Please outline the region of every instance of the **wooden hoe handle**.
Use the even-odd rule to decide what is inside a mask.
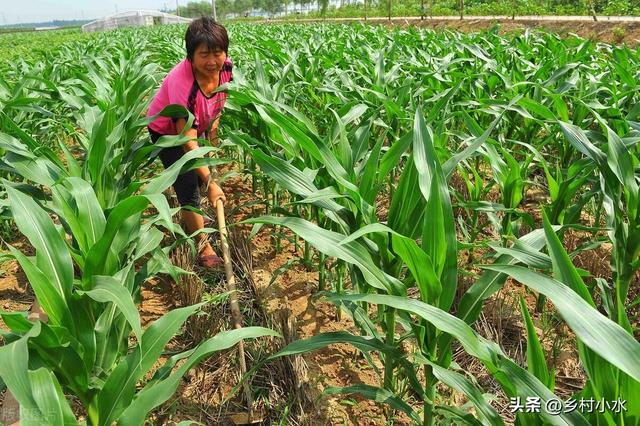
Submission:
[[[217,218],[222,248],[225,272],[226,276],[228,289],[230,292],[230,301],[233,327],[236,329],[242,328],[242,317],[239,306],[238,301],[236,284],[231,259],[228,242],[228,235],[226,227],[224,208],[223,202],[219,199],[216,203]],[[245,357],[243,340],[238,343],[239,354],[239,358],[241,374],[243,375],[247,372]],[[253,408],[253,401],[249,387],[248,382],[244,381],[244,390],[247,403],[251,412]]]

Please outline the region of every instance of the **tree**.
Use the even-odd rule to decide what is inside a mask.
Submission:
[[[234,12],[239,14],[243,14],[251,9],[252,5],[252,0],[235,0],[233,4],[233,10]]]
[[[185,6],[181,6],[179,11],[181,16],[192,18],[196,18],[204,16],[211,16],[212,12],[212,4],[207,1],[199,1],[197,2],[190,2]]]
[[[306,11],[308,9],[308,5],[310,4],[312,0],[298,0],[300,5],[300,12],[302,12],[302,7],[304,6]]]
[[[283,6],[282,0],[262,0],[260,1],[260,5],[259,7],[272,16],[281,11],[282,9],[282,4]]]
[[[464,14],[464,0],[459,0],[460,19],[461,20],[463,20]]]
[[[233,1],[231,0],[216,0],[216,4],[217,14],[222,17],[226,16],[226,14],[231,13],[233,10]]]
[[[328,10],[329,0],[318,0],[320,7],[320,12],[323,17],[326,16],[327,8]]]
[[[593,0],[588,0],[589,12],[592,16],[594,21],[597,21],[597,18],[594,5]]]

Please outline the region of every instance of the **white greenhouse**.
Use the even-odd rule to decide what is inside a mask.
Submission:
[[[135,11],[131,11],[118,13],[93,21],[82,26],[82,31],[87,32],[104,31],[124,27],[134,27],[187,23],[191,22],[191,18],[186,18],[162,12],[149,10],[139,10]]]

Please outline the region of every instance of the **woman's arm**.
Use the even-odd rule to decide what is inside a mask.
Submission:
[[[197,129],[192,128],[185,131],[185,135],[191,139],[182,146],[185,153],[198,148],[199,146],[196,140],[198,135],[197,134]],[[202,183],[206,183],[209,179],[210,172],[208,166],[201,166],[195,170]],[[184,128],[186,124],[186,119],[181,118],[176,121],[176,129],[179,135]]]
[[[216,118],[211,127],[211,129],[209,135],[209,140],[212,144],[212,145],[217,147],[219,142],[218,137],[218,132],[219,118]]]
[[[218,184],[213,179],[209,167],[205,166],[202,166],[194,170],[203,184],[209,183],[207,190],[207,196],[212,205],[215,206],[218,199],[222,199],[223,203],[227,200],[224,193]],[[196,140],[197,138],[197,129],[192,128],[185,131],[185,135],[191,139],[182,146],[185,153],[198,148],[199,146]],[[176,123],[176,129],[180,134],[186,125],[186,119],[178,119]]]

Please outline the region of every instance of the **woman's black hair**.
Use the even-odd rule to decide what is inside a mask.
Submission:
[[[229,41],[227,32],[224,26],[220,25],[216,21],[209,17],[202,17],[192,21],[187,30],[185,35],[185,39],[187,54],[187,58],[192,61],[195,51],[200,44],[204,44],[211,50],[221,49],[228,54],[228,49]]]

